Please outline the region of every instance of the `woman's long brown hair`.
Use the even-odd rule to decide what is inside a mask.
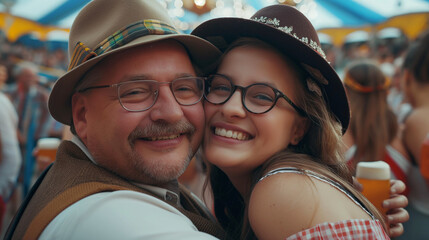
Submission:
[[[353,138],[356,149],[352,164],[353,168],[361,161],[376,161],[384,159],[385,147],[393,141],[398,131],[398,125],[396,116],[389,106],[387,99],[388,89],[383,89],[378,86],[384,86],[388,80],[378,66],[374,62],[367,60],[360,60],[351,64],[347,69],[345,74],[347,79],[352,82],[359,85],[373,90],[369,92],[362,92],[348,85],[346,80],[345,85],[349,99],[351,110],[351,121],[349,129]]]

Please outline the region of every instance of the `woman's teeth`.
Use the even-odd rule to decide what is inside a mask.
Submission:
[[[231,138],[239,140],[247,140],[249,139],[249,135],[245,133],[236,131],[228,130],[227,130],[223,128],[215,128],[215,134],[224,137]]]

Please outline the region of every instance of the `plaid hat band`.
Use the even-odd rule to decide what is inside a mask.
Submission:
[[[149,20],[144,20],[133,23],[116,32],[104,40],[99,44],[93,50],[85,45],[84,43],[80,42],[77,43],[73,51],[68,70],[69,71],[84,62],[92,58],[100,55],[104,53],[117,48],[123,46],[132,41],[138,38],[149,35],[160,35],[177,34],[179,33],[175,28],[168,24],[162,22],[158,20],[148,19]]]

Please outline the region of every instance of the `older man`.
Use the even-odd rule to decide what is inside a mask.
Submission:
[[[177,179],[184,171],[199,145],[203,134],[204,115],[202,101],[205,80],[197,75],[196,69],[202,70],[210,65],[220,54],[216,47],[206,41],[190,35],[180,35],[174,28],[165,10],[154,0],[93,0],[79,13],[71,29],[69,46],[71,59],[69,71],[57,81],[50,96],[49,105],[52,116],[59,121],[70,126],[75,135],[72,140],[63,142],[59,149],[56,162],[46,175],[31,199],[16,226],[12,239],[140,239],[144,238],[157,239],[204,239],[225,238],[223,230],[219,227],[204,206],[191,194],[179,186]]]

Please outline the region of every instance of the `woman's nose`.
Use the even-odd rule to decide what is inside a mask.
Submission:
[[[238,117],[242,118],[246,116],[246,110],[243,105],[242,100],[242,91],[238,89],[237,89],[226,103],[224,103],[221,107],[222,114],[230,118]]]

